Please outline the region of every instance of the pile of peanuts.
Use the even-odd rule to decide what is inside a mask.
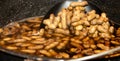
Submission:
[[[6,26],[2,28],[0,28],[0,46],[1,46],[7,49],[17,52],[26,53],[26,54],[35,55],[41,57],[61,58],[78,58],[82,57],[99,53],[109,50],[118,46],[120,46],[120,28],[117,29],[110,25],[108,18],[107,18],[105,13],[102,13],[101,16],[95,13],[95,10],[89,11],[91,12],[86,13],[85,8],[85,7],[87,4],[86,0],[82,2],[75,2],[71,3],[69,7],[64,9],[58,13],[58,14],[55,18],[55,15],[51,14],[49,19],[44,20],[44,24],[46,24],[45,28],[39,29],[42,18],[43,17],[35,17],[31,19],[27,19],[24,21],[19,22],[15,22],[11,23]],[[112,54],[107,56],[106,57],[106,58],[111,57],[120,56],[120,52],[116,52]],[[113,35],[114,31],[117,34]]]
[[[97,12],[94,10],[89,11],[91,12],[86,12],[86,11],[85,7],[88,3],[85,1],[81,2],[75,2],[71,3],[69,7],[68,8],[64,8],[59,12],[57,16],[56,16],[53,14],[51,14],[49,18],[44,20],[44,24],[47,26],[45,27],[48,32],[49,33],[53,34],[54,33],[58,34],[71,35],[71,34],[75,36],[78,36],[82,38],[86,37],[86,36],[94,38],[94,37],[98,37],[98,35],[101,39],[102,38],[106,40],[108,40],[112,37],[114,37],[114,35],[112,35],[114,31],[114,27],[112,26],[110,26],[109,19],[107,18],[105,13],[101,13],[101,15],[95,13]]]

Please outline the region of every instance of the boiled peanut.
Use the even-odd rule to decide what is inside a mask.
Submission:
[[[19,46],[26,47],[31,45],[33,44],[27,43],[23,43]]]
[[[0,33],[4,32],[3,31],[2,27],[1,29],[0,27]]]
[[[61,48],[65,47],[65,45],[69,42],[65,40],[66,41],[64,41],[57,46],[57,49],[63,49]]]
[[[6,41],[10,41],[12,39],[8,37],[7,37],[2,40]]]
[[[73,59],[78,58],[84,56],[82,54],[78,54],[76,55],[75,55],[71,58],[75,58]]]
[[[75,47],[79,47],[77,48],[83,47],[79,44],[74,42],[71,42],[70,44]]]
[[[58,42],[53,42],[53,43],[45,47],[45,49],[49,49],[54,48],[57,44],[58,46]]]
[[[47,42],[47,41],[36,40],[32,40],[34,41],[31,41],[31,43],[36,44],[43,44]]]
[[[6,48],[10,50],[14,50],[19,49],[15,46],[7,46]]]
[[[23,39],[27,40],[31,40],[31,38],[30,37],[22,36]]]
[[[96,30],[96,26],[90,26],[89,33],[95,33]]]
[[[84,6],[88,4],[87,1],[82,1],[84,2],[73,2],[69,5],[73,7],[78,6]]]
[[[16,42],[14,43],[19,42],[25,42],[27,40],[23,39],[17,39],[9,42],[14,42],[12,43]]]
[[[94,50],[94,51],[96,54],[99,53],[104,52],[104,50]]]
[[[50,54],[47,50],[40,50],[39,53],[43,54],[49,57],[51,56],[51,52]]]
[[[64,58],[69,58],[70,57],[69,54],[62,52],[63,53],[58,53]]]
[[[111,33],[115,32],[114,31],[114,27],[112,26],[110,26],[109,31]]]
[[[45,46],[41,45],[37,45],[33,46],[29,46],[28,49],[41,49]]]
[[[82,30],[83,28],[83,26],[81,25],[79,25],[74,28],[77,30]]]
[[[57,52],[52,49],[49,50],[50,53],[52,53],[50,54],[54,56],[58,54]]]
[[[36,52],[35,50],[28,49],[24,49],[19,51],[23,52],[32,54]]]
[[[109,50],[109,47],[104,45],[105,44],[97,44],[98,47],[104,50]]]

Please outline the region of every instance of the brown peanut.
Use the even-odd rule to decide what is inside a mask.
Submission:
[[[32,45],[34,46],[28,46],[28,49],[34,49],[32,50],[41,49],[45,46],[41,45],[34,45],[36,46]]]
[[[35,50],[28,49],[24,49],[19,51],[23,52],[32,54],[36,52]]]
[[[14,50],[19,49],[15,46],[7,46],[6,48],[10,50]]]
[[[78,58],[84,56],[81,54],[76,54],[78,55],[75,55],[71,58]]]
[[[1,29],[0,27],[0,33],[4,32],[3,31],[2,27]]]
[[[78,6],[84,6],[88,4],[87,1],[82,1],[84,2],[73,2],[69,5],[73,7]]]
[[[97,44],[98,47],[104,50],[109,50],[109,47],[102,44]]]
[[[51,56],[51,52],[50,54],[47,50],[40,50],[39,53],[43,54],[49,57]]]
[[[68,42],[68,40],[65,40],[57,46],[57,49],[62,49],[64,46],[65,48],[65,46]]]
[[[58,46],[58,42],[53,42],[53,43],[45,47],[45,49],[49,49],[54,48],[57,44]]]
[[[35,40],[31,41],[31,43],[36,44],[43,44],[47,42],[45,41],[38,40]]]
[[[69,55],[67,53],[61,52],[63,53],[58,53],[64,58],[69,58]]]

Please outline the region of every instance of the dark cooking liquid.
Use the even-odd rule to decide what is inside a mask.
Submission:
[[[91,47],[87,48],[84,47],[84,43],[90,44],[91,43],[95,43],[95,47],[97,43],[100,43],[104,45],[109,44],[111,44],[109,47],[112,48],[119,46],[117,45],[112,45],[111,43],[110,41],[106,41],[102,40],[91,42],[92,41],[93,41],[91,37],[88,41],[85,42],[81,40],[80,40],[77,42],[74,41],[78,41],[76,40],[79,39],[79,37],[77,36],[75,37],[71,36],[59,37],[53,36],[48,34],[44,36],[40,36],[39,33],[39,27],[42,17],[38,18],[38,17],[33,18],[22,20],[18,22],[11,23],[4,27],[3,30],[4,30],[0,35],[0,45],[5,48],[9,50],[10,50],[21,53],[33,55],[43,57],[45,56],[54,58],[69,58],[73,58],[74,54],[75,56],[76,54],[77,58],[90,55],[95,54],[94,51],[97,50],[102,51],[102,49],[97,47],[95,49],[89,48]],[[57,48],[60,44],[61,42],[62,44],[60,45],[64,46],[63,47],[59,49]],[[57,55],[50,56],[49,54],[52,53],[49,51],[52,51],[53,54],[57,54]],[[50,47],[51,46],[53,47],[49,49],[46,49],[46,46]],[[71,38],[74,38],[75,40],[71,42]],[[53,52],[54,50],[56,52],[54,53]],[[69,38],[68,39],[68,40],[65,39]],[[78,44],[79,43],[81,44],[78,45]],[[76,42],[74,43],[73,43],[72,42]],[[75,43],[76,43],[77,43],[76,45]],[[42,53],[41,51],[42,49]],[[39,40],[36,40],[37,39]],[[57,43],[54,43],[55,42]],[[41,44],[42,43],[44,44]],[[45,52],[46,51],[48,52]],[[71,52],[72,51],[74,52]],[[65,56],[62,56],[63,55]],[[69,57],[68,56],[69,54]]]

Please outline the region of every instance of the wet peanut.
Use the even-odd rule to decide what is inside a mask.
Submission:
[[[78,6],[84,6],[88,4],[85,0],[84,2],[73,2],[69,5],[73,7]]]
[[[53,42],[53,43],[46,46],[45,49],[49,49],[54,48],[57,44],[58,46],[58,42]]]
[[[51,52],[50,54],[47,50],[40,50],[39,53],[43,54],[49,57],[51,56]]]
[[[21,52],[28,53],[32,54],[36,52],[35,50],[27,49],[22,49],[24,50],[20,50]]]
[[[83,47],[79,44],[74,42],[71,42],[70,44],[75,47],[79,47],[77,48]]]
[[[26,47],[31,45],[33,44],[27,43],[23,43],[19,46]]]
[[[116,45],[120,45],[120,43],[116,41],[111,41],[111,43]]]
[[[71,58],[78,58],[84,56],[81,54],[76,54],[78,55],[75,55]]]
[[[75,26],[83,24],[83,21],[81,19],[80,21],[74,22],[70,25]]]
[[[57,33],[66,34],[64,35],[69,35],[70,32],[68,31],[70,30],[66,30],[57,28],[55,32]]]
[[[31,30],[27,25],[23,25],[22,28],[26,30]]]
[[[31,40],[31,38],[30,37],[22,36],[23,39],[27,40]]]
[[[17,39],[9,42],[17,43],[15,42],[21,42],[19,43],[24,42],[27,40],[23,39]]]
[[[7,37],[2,40],[6,41],[10,41],[12,39],[8,37]]]
[[[50,53],[52,53],[50,54],[54,56],[58,54],[57,52],[52,49],[49,50]]]
[[[93,49],[96,49],[98,47],[95,45],[91,45],[89,46]]]
[[[99,53],[104,52],[104,50],[94,50],[95,53]]]
[[[3,45],[5,44],[5,41],[0,41],[0,44]]]
[[[98,47],[104,50],[109,50],[109,47],[104,45],[105,44],[97,44],[97,48]]]
[[[81,25],[79,25],[74,28],[77,30],[82,30],[83,28],[83,26]]]
[[[112,26],[109,28],[109,32],[112,33],[114,32],[114,27]]]
[[[89,33],[94,33],[96,30],[96,26],[90,26]]]
[[[90,21],[95,18],[96,14],[95,15],[95,10],[93,10],[88,13],[89,15],[87,18],[88,21]]]
[[[40,36],[32,36],[29,38],[36,39],[40,38]]]
[[[57,47],[57,49],[61,49],[65,47],[65,45],[69,42],[65,40],[64,41],[60,43]]]
[[[77,43],[82,44],[82,41],[72,38],[71,37],[71,42],[73,42]]]
[[[4,32],[3,31],[2,27],[1,29],[0,27],[0,33]]]
[[[47,42],[47,41],[36,40],[32,40],[34,41],[31,41],[31,43],[36,44],[43,44]]]
[[[70,57],[69,54],[62,52],[63,53],[58,53],[64,58],[69,58]]]
[[[10,50],[14,50],[19,49],[15,46],[7,46],[6,48]]]
[[[76,52],[78,50],[76,48],[72,48],[71,47],[70,52]]]
[[[36,46],[32,45],[34,46],[28,46],[28,49],[33,49],[33,50],[37,49],[41,49],[45,46],[41,45],[34,45]]]
[[[87,55],[91,55],[95,53],[91,50],[93,49],[85,49],[87,50],[84,50],[81,52]]]

